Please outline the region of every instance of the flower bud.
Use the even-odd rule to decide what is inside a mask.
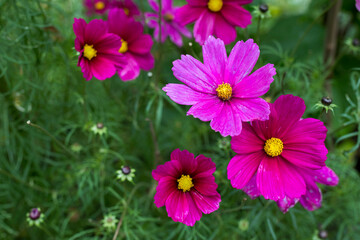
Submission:
[[[321,103],[326,106],[330,106],[332,103],[332,99],[329,97],[324,97],[321,99]]]
[[[35,220],[37,220],[39,217],[40,219],[41,213],[39,208],[32,208],[29,214],[30,219]]]
[[[131,168],[129,166],[125,166],[121,168],[122,173],[126,175],[130,174],[131,172]]]
[[[260,4],[259,9],[262,13],[266,13],[268,10],[269,9],[267,4]]]
[[[358,47],[360,44],[360,43],[359,39],[355,38],[352,40],[352,45],[356,47]]]
[[[326,239],[328,236],[328,234],[326,230],[320,230],[318,236],[320,239]]]

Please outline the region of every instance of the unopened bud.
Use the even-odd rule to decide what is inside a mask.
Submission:
[[[268,10],[269,9],[267,4],[262,4],[259,6],[259,10],[263,13],[266,13]]]
[[[332,103],[332,99],[329,97],[324,97],[321,99],[321,103],[326,106],[330,106]]]

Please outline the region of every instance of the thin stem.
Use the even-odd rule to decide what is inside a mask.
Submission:
[[[127,208],[133,196],[137,189],[146,184],[144,183],[140,183],[136,185],[131,192],[125,204],[125,206],[119,221],[114,235],[113,238],[113,240],[116,240],[118,236],[120,229],[121,226],[123,222],[123,220],[126,214]]]
[[[260,44],[260,30],[261,22],[261,18],[259,15],[258,20],[257,27],[256,40],[257,44]]]
[[[245,28],[244,31],[245,39],[248,39],[249,38],[249,34],[247,30],[247,28]]]
[[[155,158],[154,165],[154,169],[161,161],[161,155],[158,143],[155,129],[151,120],[147,118],[147,119],[145,120],[149,122],[149,126],[152,137],[152,141],[154,146],[154,160]]]
[[[332,5],[327,16],[326,29],[325,47],[324,54],[324,63],[327,65],[328,75],[325,80],[324,86],[326,90],[328,95],[331,96],[332,90],[331,82],[333,72],[332,71],[333,67],[336,62],[337,49],[338,37],[339,20],[338,18],[340,10],[341,10],[342,0],[333,0]],[[328,128],[331,124],[331,116],[327,114],[326,119]]]
[[[294,56],[299,46],[306,36],[310,31],[316,22],[325,14],[329,11],[338,0],[334,0],[332,4],[328,4],[330,5],[322,12],[319,15],[307,28],[303,33],[297,42],[293,50],[290,55],[292,57]]]
[[[38,129],[47,135],[57,144],[67,153],[73,157],[76,158],[78,157],[73,153],[62,143],[58,140],[49,132],[45,129],[38,125],[30,122],[30,120],[26,123],[29,125]]]
[[[47,189],[45,189],[36,185],[30,184],[26,182],[25,182],[22,180],[2,169],[0,169],[0,174],[4,175],[16,181],[17,182],[18,182],[27,186],[28,186],[28,187],[41,192],[48,193],[52,193],[52,191]]]
[[[243,206],[244,208],[245,203],[247,200],[247,198],[243,198],[243,200],[241,202],[240,206],[233,208],[229,209],[225,209],[220,212],[220,214],[231,212],[242,210]]]
[[[281,90],[282,94],[285,94],[285,89],[284,85],[286,74],[286,72],[284,72],[281,77]]]
[[[45,232],[46,234],[52,237],[52,234],[48,231],[50,230],[48,230],[42,226],[38,226],[38,228]]]

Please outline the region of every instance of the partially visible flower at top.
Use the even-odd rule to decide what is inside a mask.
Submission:
[[[34,225],[38,227],[44,220],[44,214],[41,213],[41,209],[39,208],[32,208],[30,212],[28,213],[27,214],[27,221],[30,227]]]
[[[137,16],[140,15],[140,12],[136,4],[131,0],[113,0],[113,2],[111,4],[111,8],[118,8],[123,10],[125,14],[129,17]]]
[[[203,47],[203,52],[204,64],[189,55],[181,55],[181,60],[177,60],[173,62],[174,67],[172,69],[175,77],[186,85],[169,83],[163,89],[174,102],[185,105],[193,105],[187,113],[203,121],[211,121],[210,125],[212,129],[219,132],[223,136],[235,136],[240,134],[242,129],[242,122],[257,120],[266,120],[269,118],[270,108],[267,102],[259,97],[268,91],[272,82],[276,71],[272,64],[268,64],[258,69],[254,73],[250,74],[258,59],[260,53],[259,48],[251,39],[245,42],[241,41],[236,44],[228,57],[226,51],[224,43],[221,39],[216,39],[211,35]]]
[[[107,134],[107,127],[105,127],[103,123],[96,123],[98,124],[94,124],[91,128],[90,130],[95,134],[97,134],[101,136],[102,135]]]
[[[188,4],[178,9],[176,13],[176,19],[184,25],[195,22],[194,31],[194,35],[195,39],[198,43],[203,44],[211,34],[223,40],[227,44],[233,42],[236,38],[237,33],[235,27],[238,26],[245,29],[251,22],[251,15],[249,11],[245,10],[242,6],[251,3],[253,0],[187,0]]]
[[[124,12],[124,11],[114,8],[110,10],[108,18],[109,32],[113,33],[120,37],[122,45],[118,48],[118,52],[124,56],[125,62],[117,65],[117,71],[120,79],[124,81],[133,80],[138,77],[140,73],[140,69],[148,71],[154,67],[154,59],[150,52],[153,44],[152,37],[148,34],[143,34],[143,27],[141,23],[135,22],[132,18],[128,18]]]
[[[86,7],[87,11],[87,15],[91,15],[95,13],[99,14],[103,14],[109,9],[110,5],[110,0],[84,0],[84,6]]]
[[[270,104],[271,111],[269,120],[265,121],[252,121],[251,124],[244,124],[242,134],[232,138],[231,145],[234,152],[236,152],[236,156],[231,159],[227,168],[228,178],[234,188],[241,189],[246,192],[249,196],[254,197],[254,195],[263,195],[265,199],[270,199],[276,201],[286,199],[295,199],[300,197],[306,195],[309,184],[308,179],[302,174],[311,171],[319,170],[325,166],[325,162],[327,158],[327,150],[324,143],[326,136],[327,129],[321,121],[311,118],[301,119],[306,107],[302,99],[292,95],[282,95],[272,104]]]
[[[73,29],[76,36],[75,43],[75,48],[80,54],[78,60],[78,64],[81,68],[83,75],[86,80],[91,80],[94,75],[99,80],[104,80],[113,76],[116,72],[115,65],[119,65],[124,64],[124,59],[118,51],[122,45],[119,36],[107,32],[108,26],[104,20],[96,19],[92,20],[87,24],[84,19],[74,19]]]
[[[117,180],[118,179],[122,181],[126,181],[133,182],[133,177],[134,179],[136,170],[133,168],[128,167],[130,166],[121,166],[121,169],[116,171],[117,176]]]
[[[356,7],[359,12],[360,10],[360,0],[356,0]]]
[[[106,215],[105,215],[101,222],[102,222],[103,227],[108,230],[112,230],[116,228],[116,225],[118,221],[114,215],[110,214]]]
[[[155,205],[159,208],[165,205],[168,216],[172,218],[175,222],[180,222],[189,226],[193,226],[202,216],[202,213],[208,214],[217,210],[221,201],[220,195],[217,191],[217,186],[213,174],[216,169],[216,165],[210,158],[200,155],[195,158],[194,155],[186,150],[182,151],[176,149],[171,153],[170,160],[163,165],[159,165],[156,169],[152,171],[152,176],[158,183],[154,200]]]
[[[180,25],[177,18],[176,19],[175,12],[176,8],[172,6],[172,0],[161,0],[162,5],[161,18],[162,16],[161,23],[161,42],[165,42],[166,38],[169,37],[171,41],[175,43],[177,46],[182,47],[183,43],[181,35],[189,38],[192,36],[190,31],[184,26]],[[154,34],[155,39],[159,42],[159,6],[155,0],[148,0],[151,7],[156,13],[144,13],[149,27],[155,29]]]
[[[337,105],[333,103],[332,104],[332,99],[329,97],[323,97],[319,102],[314,105],[315,108],[318,109],[324,109],[327,114],[329,110],[333,112],[334,114],[334,108],[338,106]]]

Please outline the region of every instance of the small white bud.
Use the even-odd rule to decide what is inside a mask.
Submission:
[[[31,121],[29,120],[26,122],[29,126],[31,123]]]
[[[153,73],[152,72],[148,72],[147,76],[148,74],[148,77],[152,77],[153,75]]]

